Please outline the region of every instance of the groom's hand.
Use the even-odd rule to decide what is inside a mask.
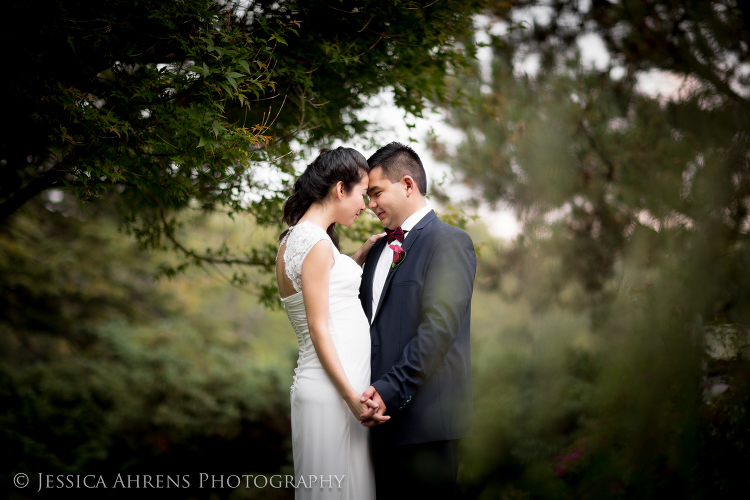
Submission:
[[[378,409],[378,405],[371,399],[367,399],[366,401],[362,401],[360,397],[360,403],[364,403],[365,407],[359,418],[360,421],[364,421],[370,419],[375,413]]]
[[[376,389],[371,385],[361,396],[360,401],[364,402],[371,399],[377,406],[375,413],[367,418],[365,418],[367,412],[362,414],[360,419],[363,426],[370,427],[381,424],[387,421],[392,417],[385,415],[386,406]]]

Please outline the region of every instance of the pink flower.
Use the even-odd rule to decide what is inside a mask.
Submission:
[[[405,251],[401,246],[397,245],[389,245],[391,249],[392,249],[394,253],[393,256],[393,260],[392,267],[395,267],[404,257],[406,252]]]

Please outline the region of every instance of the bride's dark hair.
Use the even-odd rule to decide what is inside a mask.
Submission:
[[[325,148],[320,150],[320,154],[315,159],[305,170],[294,183],[292,195],[284,202],[283,213],[283,221],[290,227],[297,224],[313,203],[324,200],[329,194],[331,190],[339,181],[343,182],[345,193],[349,194],[353,188],[368,172],[368,163],[361,153],[351,148],[339,147],[333,150]],[[333,223],[327,228],[327,232],[334,244],[338,249],[339,241]],[[280,242],[288,232],[288,228],[279,237]]]

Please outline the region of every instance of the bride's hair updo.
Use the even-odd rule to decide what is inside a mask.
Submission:
[[[366,159],[357,151],[351,148],[339,147],[333,150],[325,148],[320,150],[320,154],[316,158],[295,181],[292,194],[286,201],[283,208],[283,221],[290,227],[297,224],[300,219],[307,211],[314,202],[323,201],[329,194],[331,190],[339,181],[343,182],[345,193],[349,194],[353,188],[368,172],[368,165]],[[339,240],[334,228],[334,223],[328,227],[327,232],[334,244],[338,247]],[[280,242],[288,231],[288,228],[279,237]]]

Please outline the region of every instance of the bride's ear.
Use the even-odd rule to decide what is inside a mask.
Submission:
[[[336,198],[340,200],[344,198],[345,196],[344,188],[344,184],[343,181],[338,181],[334,187],[334,191]]]

